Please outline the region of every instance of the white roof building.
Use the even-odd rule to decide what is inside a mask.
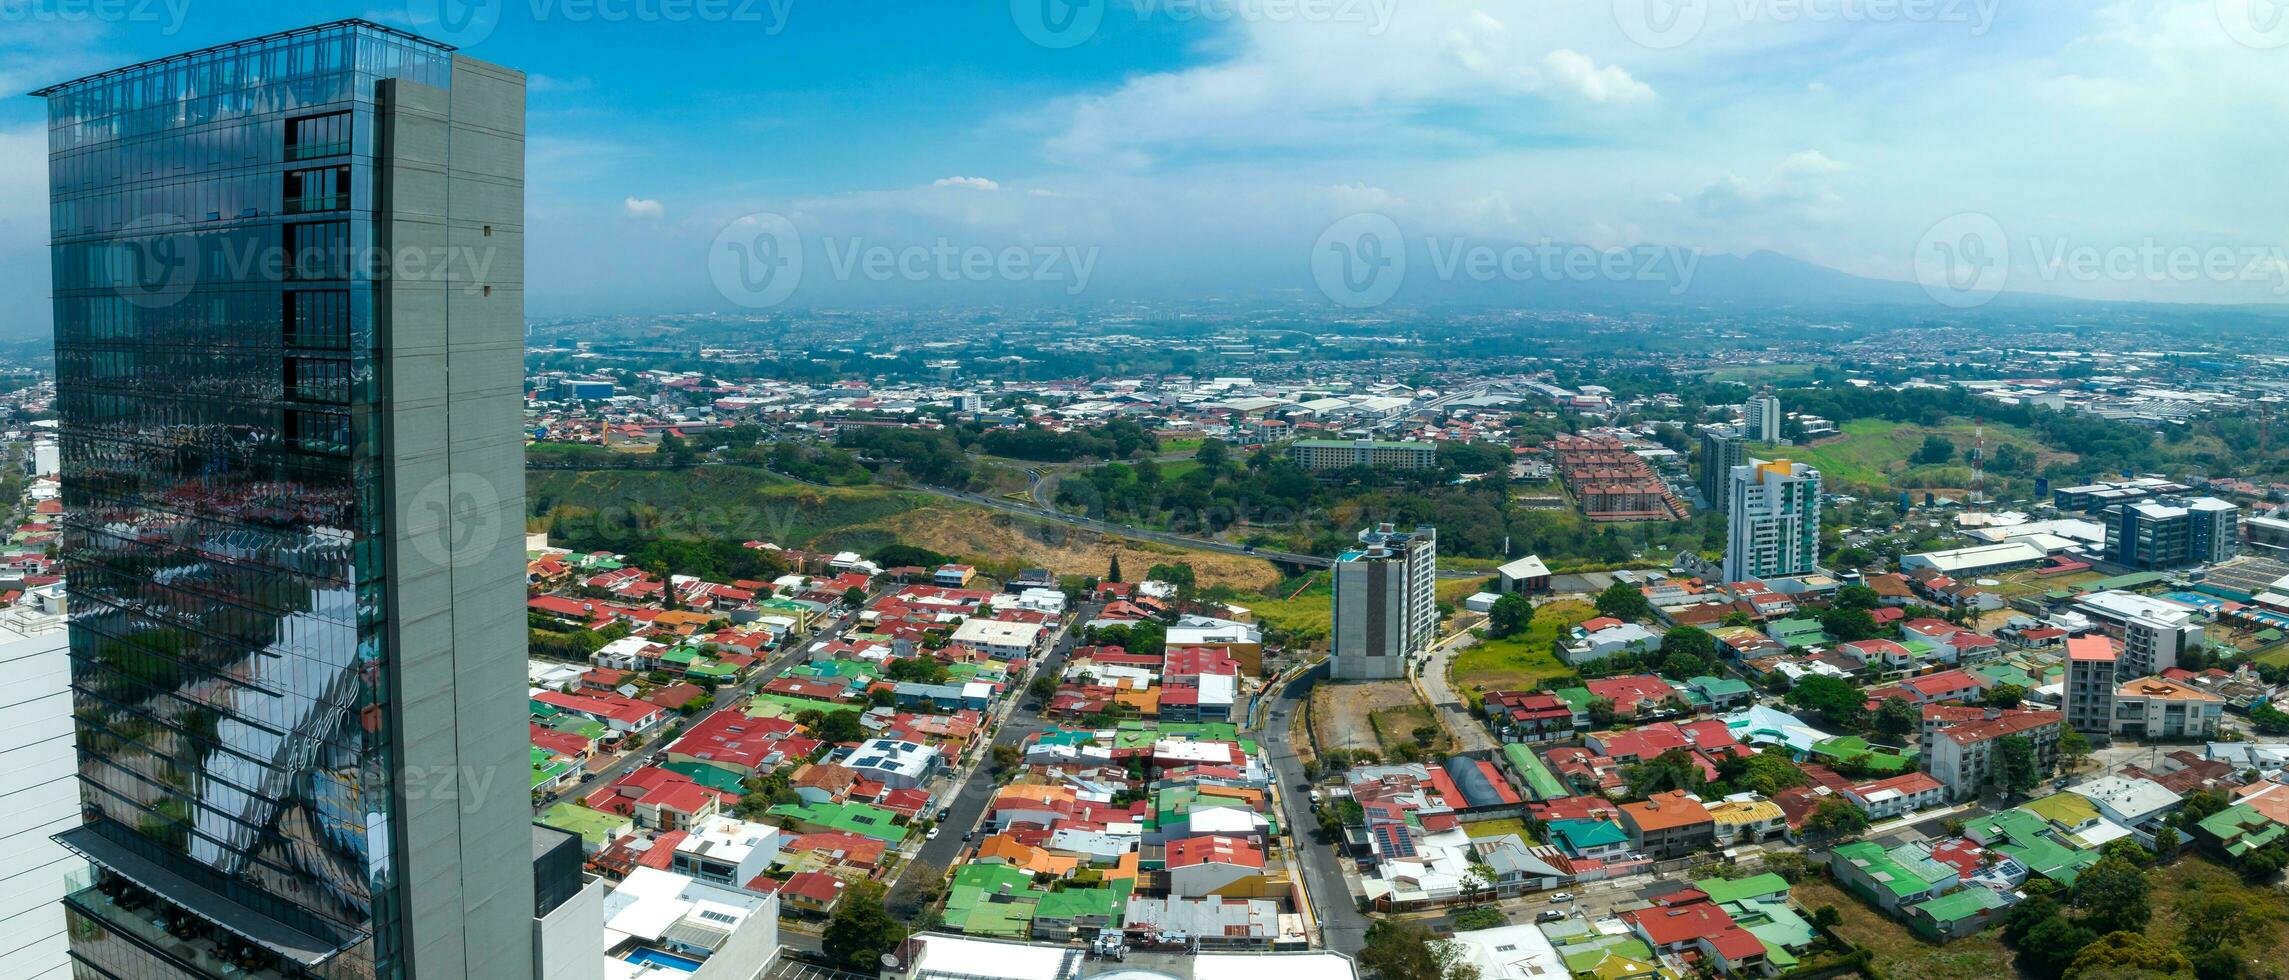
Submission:
[[[1548,937],[1534,925],[1510,925],[1496,928],[1455,933],[1452,941],[1464,947],[1468,961],[1477,967],[1480,980],[1562,980],[1572,974]]]
[[[2156,820],[2178,807],[2182,801],[2178,795],[2150,780],[2131,779],[2116,775],[2108,775],[2073,787],[2071,792],[2089,799],[2108,820],[2135,828]]]
[[[653,868],[637,867],[603,898],[605,980],[648,980],[692,975],[688,972],[658,973],[661,967],[647,959],[624,959],[646,945],[706,961],[718,956],[735,965],[767,962],[778,950],[778,899]]]
[[[860,743],[842,763],[860,776],[900,789],[920,787],[939,764],[940,752],[938,748],[895,739],[877,738]]]

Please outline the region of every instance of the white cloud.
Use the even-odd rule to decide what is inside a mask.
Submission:
[[[1569,49],[1558,49],[1544,56],[1544,65],[1553,80],[1591,101],[1599,103],[1628,103],[1654,98],[1654,92],[1651,87],[1635,79],[1624,69],[1611,65],[1599,67],[1587,56]]]
[[[990,179],[981,177],[954,176],[936,180],[932,186],[943,188],[964,188],[992,192],[1000,190],[1000,184]]]
[[[657,220],[664,217],[664,206],[658,200],[627,197],[624,203],[625,213],[631,217]]]
[[[1184,69],[1134,76],[1112,91],[1058,99],[1046,112],[1054,128],[1043,148],[1057,162],[1096,169],[1145,169],[1174,152],[1296,150],[1325,157],[1363,148],[1417,152],[1484,144],[1487,134],[1560,103],[1612,106],[1648,101],[1655,90],[1614,61],[1625,46],[1607,45],[1614,53],[1600,59],[1596,45],[1575,42],[1589,32],[1617,33],[1601,4],[1518,4],[1494,0],[1410,0],[1380,32],[1363,23],[1242,18],[1217,40],[1212,61]]]

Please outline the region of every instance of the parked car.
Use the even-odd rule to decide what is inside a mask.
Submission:
[[[1576,897],[1569,892],[1560,891],[1550,896],[1549,901],[1553,903],[1565,903],[1572,902]]]
[[[1567,912],[1556,909],[1545,909],[1536,916],[1536,923],[1542,923],[1562,920],[1567,917]]]
[[[940,835],[940,828],[934,826],[925,833],[925,841],[934,840]]]

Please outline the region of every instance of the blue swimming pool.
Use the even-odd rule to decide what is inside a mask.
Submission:
[[[695,972],[703,965],[702,961],[650,948],[643,948],[630,954],[625,958],[628,962],[656,966],[688,973]]]

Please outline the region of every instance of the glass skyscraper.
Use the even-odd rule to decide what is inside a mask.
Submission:
[[[351,20],[256,38],[112,71],[39,91],[49,104],[52,253],[71,669],[83,823],[57,837],[93,870],[65,901],[76,975],[143,980],[188,976],[518,978],[530,975],[533,886],[525,773],[521,409],[524,78],[416,36]]]

